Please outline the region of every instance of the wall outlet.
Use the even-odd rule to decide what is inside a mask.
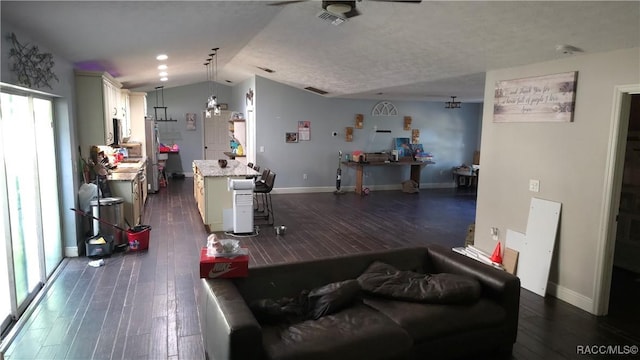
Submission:
[[[530,179],[529,184],[529,191],[534,192],[539,192],[540,190],[540,181],[535,179]]]
[[[307,180],[307,178],[308,178],[306,173],[304,173],[303,176],[303,180]]]
[[[493,240],[497,241],[499,237],[499,229],[496,227],[491,227],[490,230],[490,235],[491,235]]]

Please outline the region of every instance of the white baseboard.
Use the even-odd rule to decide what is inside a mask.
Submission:
[[[334,192],[336,189],[332,186],[322,186],[318,187],[297,187],[279,188],[275,188],[272,190],[273,194],[287,194],[306,193],[329,192]],[[445,183],[422,183],[419,188],[426,189],[451,188],[456,187],[456,183],[451,182]],[[386,185],[376,185],[366,186],[372,191],[397,190],[401,190],[401,184],[388,184]],[[340,189],[345,192],[355,192],[355,186],[345,186]]]
[[[552,282],[548,282],[547,287],[547,292],[548,294],[579,308],[592,314],[595,314],[596,309],[594,307],[594,303],[593,299],[579,293],[575,291],[559,285]]]
[[[78,257],[79,255],[79,251],[77,246],[72,246],[70,247],[65,247],[64,250],[64,256],[67,257]]]

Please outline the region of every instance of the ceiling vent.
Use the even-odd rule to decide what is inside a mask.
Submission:
[[[317,88],[311,87],[305,87],[304,89],[315,93],[317,94],[324,95],[328,93],[328,92]]]
[[[345,22],[346,20],[347,19],[338,16],[327,11],[321,11],[321,12],[317,14],[317,17],[325,21],[330,23],[335,26],[337,26]]]

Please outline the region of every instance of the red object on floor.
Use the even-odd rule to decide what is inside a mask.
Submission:
[[[490,258],[493,262],[501,264],[502,263],[501,248],[500,242],[498,242]]]
[[[132,229],[127,230],[127,234],[129,243],[129,250],[136,251],[147,250],[149,246],[150,233],[151,227],[147,225],[140,225],[142,226],[137,226]]]
[[[217,257],[211,257],[207,255],[207,248],[202,246],[200,257],[200,277],[213,279],[216,278],[223,278],[246,277],[248,274],[248,265],[249,255],[242,255],[231,258]]]

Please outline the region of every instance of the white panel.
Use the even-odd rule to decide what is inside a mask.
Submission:
[[[532,198],[531,203],[524,244],[519,256],[518,271],[517,275],[520,278],[522,287],[535,293],[541,296],[545,296],[551,261],[556,237],[559,218],[560,214],[561,204],[556,202],[536,198]]]
[[[507,230],[505,244],[505,248],[510,248],[521,253],[524,247],[525,241],[525,234],[515,231],[508,229]]]

